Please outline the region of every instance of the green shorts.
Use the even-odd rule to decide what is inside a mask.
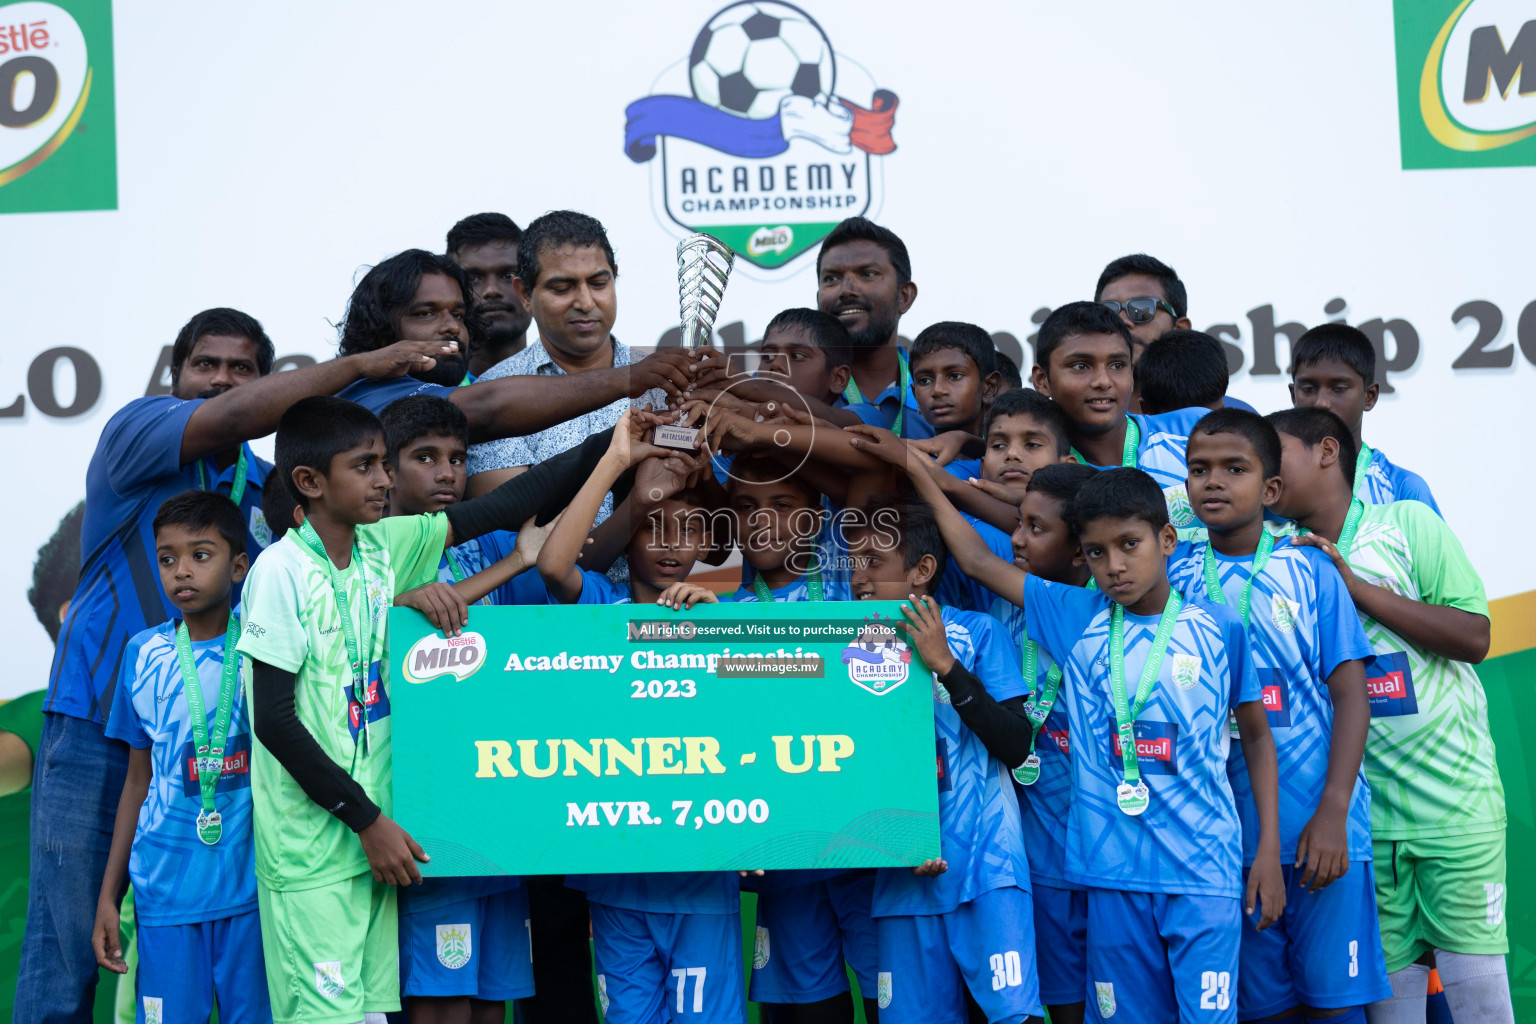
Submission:
[[[257,891],[268,988],[275,1024],[356,1024],[368,1013],[400,1010],[397,897],[396,889],[376,882],[368,872],[337,882],[303,890],[271,890],[258,880]]]
[[[1504,954],[1508,952],[1505,912],[1506,841],[1503,829],[1491,832],[1452,837],[1397,840],[1378,839],[1373,842],[1377,901],[1382,943],[1388,972],[1399,971],[1433,949],[1469,954]]]

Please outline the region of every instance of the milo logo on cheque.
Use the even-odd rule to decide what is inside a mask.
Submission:
[[[411,683],[424,683],[445,675],[451,675],[460,680],[466,679],[480,669],[486,661],[486,640],[478,632],[467,632],[459,636],[449,637],[431,633],[417,641],[406,654],[403,665],[405,679]]]
[[[907,680],[912,660],[911,650],[900,639],[891,625],[876,616],[866,622],[854,642],[847,646],[842,653],[842,662],[848,668],[850,680],[861,687],[877,695],[888,693]]]
[[[650,94],[627,105],[625,152],[632,161],[651,167],[651,192],[658,219],[687,233],[705,231],[728,245],[749,263],[768,270],[782,267],[819,243],[840,220],[877,209],[882,176],[875,162],[897,148],[891,136],[898,99],[895,93],[878,87],[867,71],[834,48],[822,26],[806,10],[777,0],[744,0],[722,7],[697,30],[685,56],[680,38],[676,58],[654,81]]]

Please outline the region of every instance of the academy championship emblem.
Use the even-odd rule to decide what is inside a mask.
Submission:
[[[471,928],[468,923],[437,925],[435,929],[437,958],[444,967],[454,970],[464,967],[470,961],[472,953],[471,942]]]
[[[875,615],[866,621],[854,642],[848,645],[842,653],[842,662],[848,668],[850,681],[878,696],[890,692],[908,679],[912,658],[911,650],[901,640],[889,621]]]
[[[718,238],[751,264],[767,269],[781,267],[820,242],[839,221],[877,208],[881,175],[875,161],[897,148],[891,136],[898,99],[892,91],[878,88],[864,69],[836,51],[822,27],[805,11],[777,0],[749,0],[723,7],[696,33],[690,53],[661,72],[648,96],[630,103],[626,111],[625,152],[634,163],[649,163],[658,218],[689,232],[703,232]]]

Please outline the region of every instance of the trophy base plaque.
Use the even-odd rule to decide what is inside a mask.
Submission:
[[[696,451],[700,446],[699,441],[700,429],[673,424],[662,424],[654,427],[653,443],[660,447],[689,451]]]

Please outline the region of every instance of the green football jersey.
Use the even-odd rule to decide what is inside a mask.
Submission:
[[[388,609],[397,593],[435,581],[448,530],[442,513],[426,516],[399,516],[356,528],[357,551],[351,565],[341,573],[360,650],[370,663],[367,688],[358,694],[328,566],[292,531],[261,553],[244,584],[241,615],[245,627],[237,649],[246,656],[248,698],[251,658],[297,674],[296,701],[297,716],[324,751],[355,779],[386,816],[392,812],[389,664],[386,629]],[[360,842],[342,822],[312,801],[282,765],[253,737],[252,786],[257,876],[271,889],[304,889],[349,878],[370,870]]]
[[[1377,656],[1367,667],[1371,719],[1363,766],[1371,789],[1371,820],[1374,839],[1429,838],[1500,830],[1506,822],[1504,796],[1489,727],[1486,696],[1473,666],[1418,648],[1384,625],[1361,612],[1362,624]],[[1474,614],[1489,615],[1483,585],[1454,533],[1428,505],[1413,500],[1367,506],[1347,560],[1360,580],[1414,600],[1458,608]]]

